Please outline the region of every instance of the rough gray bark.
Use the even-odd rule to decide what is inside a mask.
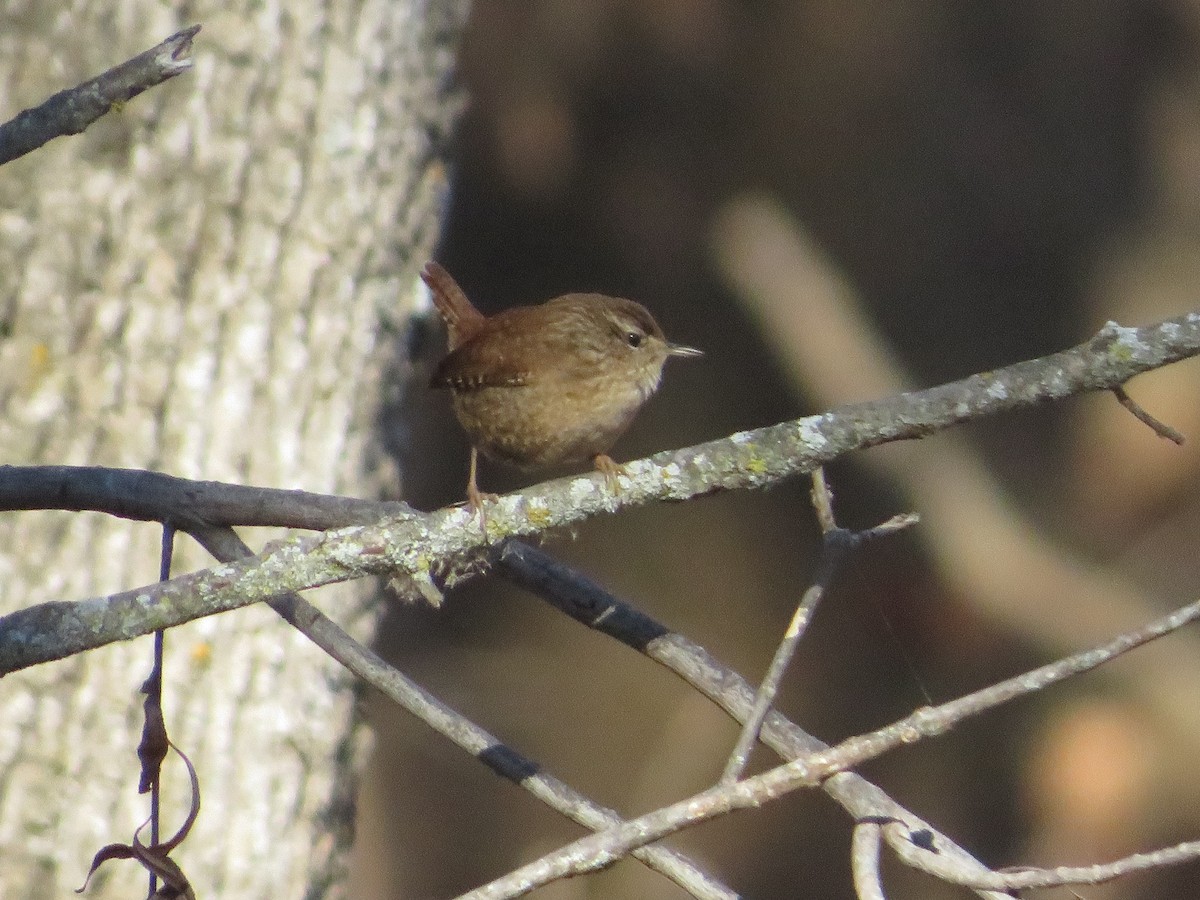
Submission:
[[[271,7],[241,1],[207,10],[190,72],[139,97],[77,137],[60,139],[3,168],[0,184],[0,462],[90,464],[150,468],[191,477],[369,496],[386,477],[373,437],[384,373],[394,349],[380,326],[404,320],[415,293],[416,273],[434,239],[441,184],[434,145],[453,115],[448,75],[466,3],[393,0]],[[164,700],[169,732],[200,770],[204,809],[190,838],[175,854],[201,896],[294,897],[336,894],[345,848],[345,789],[355,759],[349,679],[266,608],[258,607],[176,629],[169,634]],[[136,793],[141,682],[149,668],[150,641],[136,641],[13,675],[0,684],[0,895],[9,898],[61,896],[82,883],[93,852],[106,843],[129,840],[148,806]],[[142,51],[186,24],[161,5],[140,1],[125,4],[77,3],[69,16],[45,4],[10,4],[0,16],[0,82],[6,117]],[[0,612],[56,597],[98,595],[154,579],[159,529],[99,515],[38,512],[0,517]],[[372,623],[360,593],[340,589],[313,598],[360,636]],[[137,896],[146,879],[135,864],[108,863],[90,896]],[[164,796],[168,834],[185,811],[187,779],[177,763],[168,759]],[[176,571],[205,563],[197,552],[179,558]]]

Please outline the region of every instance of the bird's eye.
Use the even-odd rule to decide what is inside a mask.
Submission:
[[[630,347],[635,348],[639,347],[644,339],[644,335],[639,332],[633,331],[628,331],[625,336],[626,340]]]

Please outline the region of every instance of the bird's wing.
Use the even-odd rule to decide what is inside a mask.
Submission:
[[[527,362],[522,360],[519,346],[515,345],[507,328],[502,327],[480,333],[447,355],[436,368],[430,383],[434,388],[450,388],[457,391],[468,391],[488,387],[520,387],[529,383],[531,376]]]

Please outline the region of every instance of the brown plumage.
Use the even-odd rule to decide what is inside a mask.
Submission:
[[[421,273],[449,332],[449,352],[436,369],[430,385],[451,390],[455,412],[472,443],[471,471],[467,491],[469,504],[482,512],[482,497],[476,483],[477,452],[526,469],[589,459],[614,482],[620,468],[606,454],[659,384],[663,367],[669,356],[700,356],[700,351],[667,342],[649,311],[633,301],[597,294],[566,294],[536,306],[515,307],[488,317],[478,311],[449,274],[432,260]]]

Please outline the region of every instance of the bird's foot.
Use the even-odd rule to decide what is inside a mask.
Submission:
[[[500,498],[498,494],[480,491],[473,481],[468,485],[466,505],[473,517],[478,514],[481,529],[486,540],[487,537],[487,519],[486,504],[495,502]]]
[[[619,482],[619,476],[627,474],[624,466],[615,462],[612,458],[605,454],[598,454],[593,457],[593,462],[596,470],[604,474],[608,487],[613,494],[619,494],[621,490]]]

